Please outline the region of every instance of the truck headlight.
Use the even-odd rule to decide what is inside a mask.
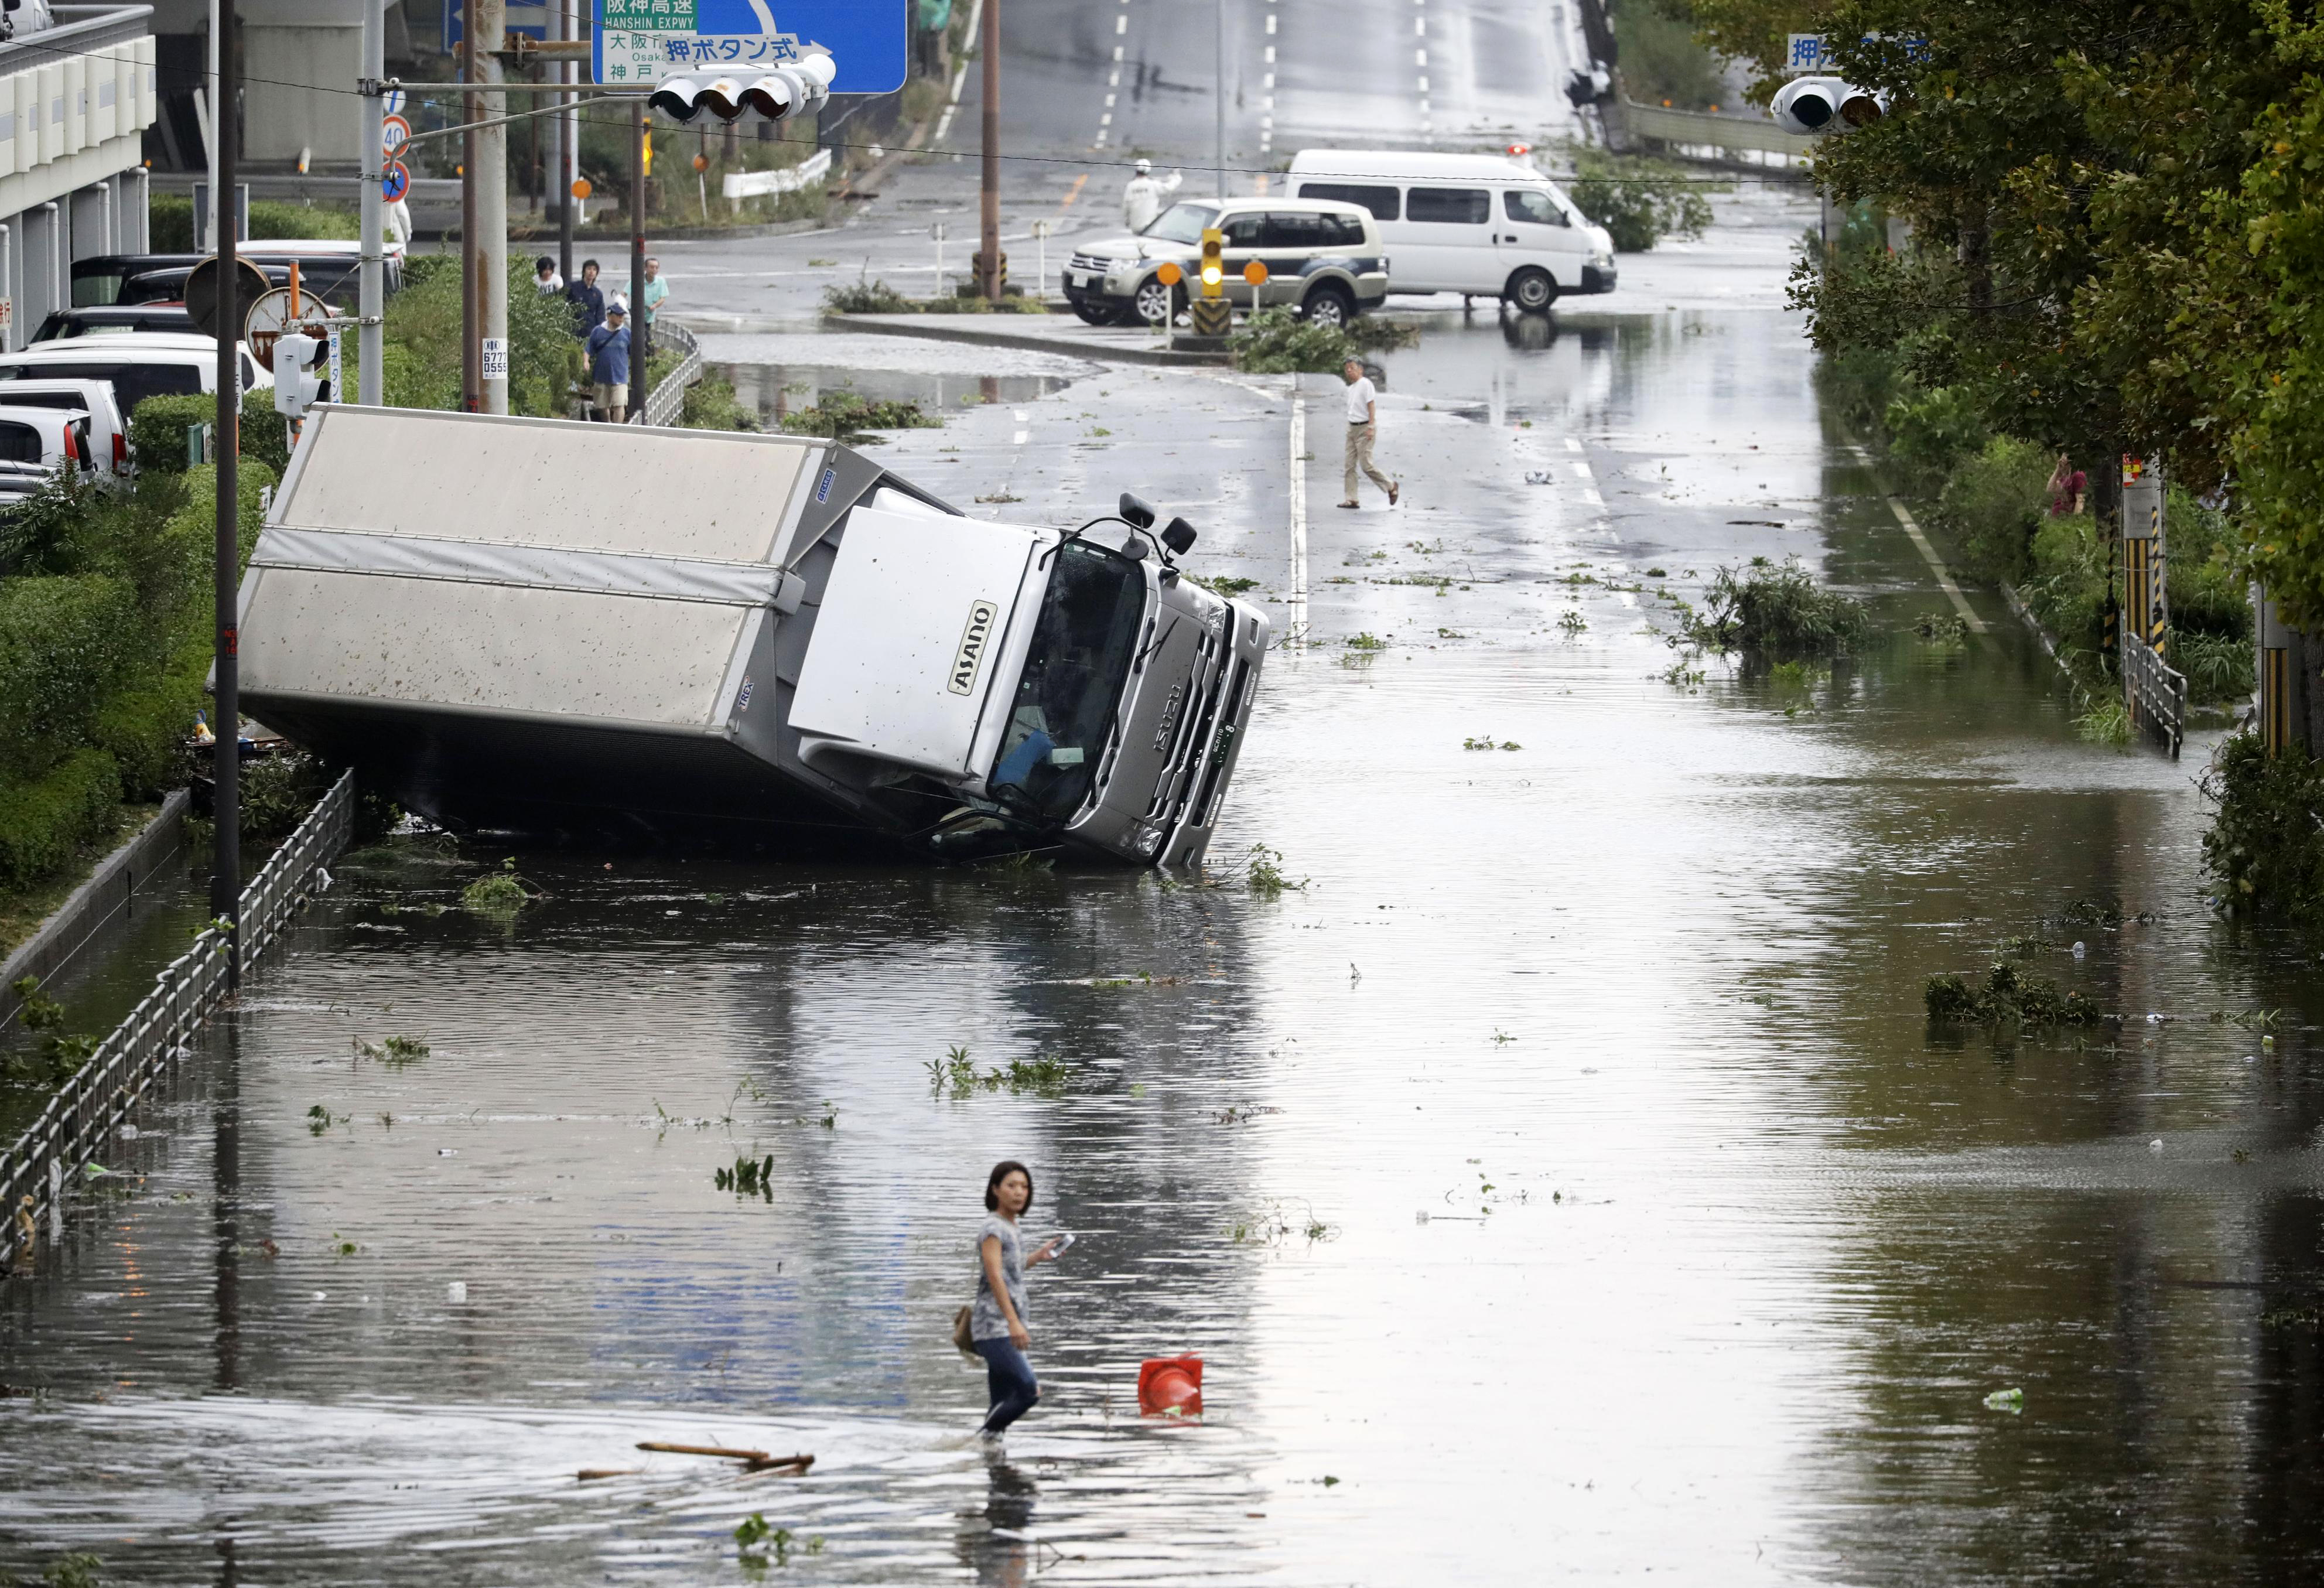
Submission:
[[[1614,263],[1614,255],[1610,250],[1597,250],[1591,254],[1591,263],[1600,267],[1611,267]]]

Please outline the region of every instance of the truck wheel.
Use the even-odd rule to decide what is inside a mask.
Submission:
[[[1318,285],[1308,294],[1302,306],[1303,318],[1310,324],[1342,328],[1351,322],[1356,314],[1353,300],[1344,288],[1333,283]]]
[[[1513,273],[1505,290],[1503,297],[1524,312],[1544,312],[1553,305],[1559,292],[1555,282],[1546,272],[1536,267],[1528,267]]]
[[[1134,293],[1133,301],[1136,319],[1150,325],[1165,325],[1169,323],[1176,294],[1173,289],[1154,277],[1148,277],[1139,284]]]

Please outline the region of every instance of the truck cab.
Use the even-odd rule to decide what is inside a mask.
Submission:
[[[763,841],[810,852],[853,836],[959,857],[1058,845],[1141,866],[1199,863],[1214,829],[1250,712],[1268,628],[1263,614],[1183,578],[1173,559],[1193,539],[1182,523],[1159,535],[1138,507],[1068,530],[972,519],[846,446],[811,439],[320,405],[313,409],[244,579],[241,628],[244,709],[294,739],[348,762],[401,804],[453,828]],[[392,491],[378,487],[380,456],[429,458]]]

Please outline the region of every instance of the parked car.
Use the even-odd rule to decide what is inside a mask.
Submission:
[[[94,255],[73,263],[71,272],[72,305],[78,307],[182,300],[184,277],[205,255],[191,254]],[[259,266],[275,286],[287,284],[289,264],[295,260],[301,266],[301,286],[348,311],[355,308],[360,259],[356,243],[330,240],[253,240],[240,245],[238,255]],[[401,285],[401,250],[392,245],[387,251],[383,277],[384,292],[392,296]]]
[[[84,411],[0,403],[0,508],[5,508],[38,491],[65,467],[87,467],[89,460],[89,415]]]
[[[18,380],[99,379],[110,383],[124,419],[147,397],[163,394],[189,394],[216,391],[217,345],[213,339],[192,334],[135,332],[97,338],[78,338],[39,344],[14,354],[0,355],[0,402],[5,402],[6,383]],[[238,351],[244,391],[272,387],[272,376],[242,346]]]
[[[1300,197],[1359,204],[1367,210],[1397,264],[1388,290],[1399,293],[1459,292],[1466,296],[1492,296],[1525,310],[1545,310],[1561,295],[1611,292],[1618,281],[1610,234],[1588,220],[1558,185],[1530,167],[1498,155],[1323,149],[1300,151],[1292,162],[1288,183]]]
[[[1164,323],[1186,301],[1187,285],[1199,272],[1203,230],[1214,226],[1223,232],[1224,292],[1231,303],[1249,309],[1286,305],[1317,323],[1339,325],[1379,304],[1389,286],[1388,261],[1369,214],[1353,204],[1310,199],[1236,198],[1180,201],[1143,229],[1077,247],[1064,271],[1064,291],[1075,313],[1088,324]],[[1266,265],[1266,281],[1254,287],[1242,273],[1253,260]],[[1160,278],[1166,261],[1178,265],[1182,281],[1176,287]]]
[[[171,331],[192,334],[195,325],[181,300],[63,309],[53,311],[43,319],[32,339],[32,344],[95,335],[107,335],[138,331]]]
[[[111,383],[101,378],[20,379],[0,386],[0,402],[11,407],[40,408],[87,415],[88,466],[124,478],[131,473],[131,461],[125,425]]]

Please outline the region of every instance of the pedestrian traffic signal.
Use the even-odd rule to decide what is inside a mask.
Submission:
[[[1880,118],[1885,110],[1877,96],[1836,78],[1813,76],[1795,78],[1776,93],[1770,106],[1771,115],[1784,130],[1800,134],[1815,134],[1866,125]]]
[[[293,329],[278,336],[273,343],[274,404],[278,411],[293,420],[301,419],[314,402],[329,399],[328,382],[315,373],[328,356],[329,346],[326,338]]]
[[[1202,231],[1200,276],[1203,296],[1216,297],[1221,294],[1224,272],[1222,256],[1223,233],[1219,227],[1206,227]]]
[[[719,120],[732,123],[749,114],[776,123],[826,98],[836,66],[829,55],[811,55],[762,72],[700,71],[678,73],[663,78],[650,98],[650,106],[683,125],[706,113]]]

